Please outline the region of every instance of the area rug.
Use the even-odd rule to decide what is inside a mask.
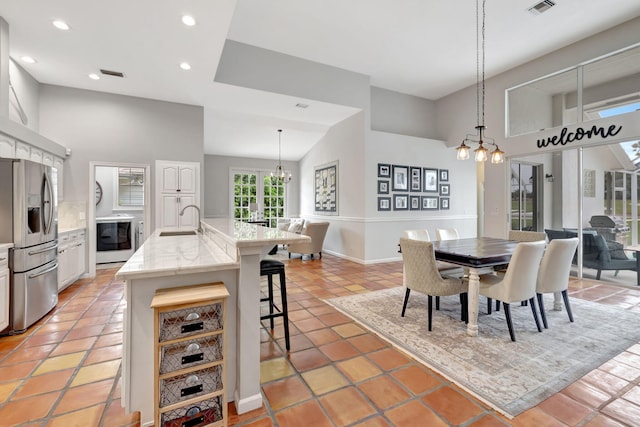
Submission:
[[[326,300],[328,303],[423,363],[506,416],[512,418],[558,392],[592,370],[640,341],[640,314],[575,298],[570,299],[575,322],[570,324],[566,311],[553,311],[553,295],[545,295],[545,305],[549,328],[538,333],[529,307],[512,304],[512,316],[517,342],[510,340],[503,309],[486,316],[486,299],[481,296],[478,337],[471,337],[466,334],[466,324],[460,321],[460,306],[458,296],[441,298],[440,311],[434,311],[432,332],[427,329],[427,297],[416,292],[411,293],[405,317],[400,317],[405,289],[392,288]]]

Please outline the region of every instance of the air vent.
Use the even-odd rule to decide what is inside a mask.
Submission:
[[[124,74],[122,72],[114,71],[110,70],[100,69],[100,72],[104,75],[105,75],[122,78],[124,77]]]
[[[535,15],[538,15],[549,10],[549,9],[557,4],[554,1],[550,0],[544,0],[527,9],[529,12]]]

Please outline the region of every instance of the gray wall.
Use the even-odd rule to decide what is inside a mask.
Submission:
[[[40,130],[41,134],[61,143],[72,150],[71,156],[64,161],[64,201],[87,201],[89,190],[89,161],[151,164],[151,174],[155,177],[155,159],[165,160],[203,162],[203,108],[199,107],[50,85],[42,85],[40,89]],[[151,207],[156,206],[151,187]]]
[[[371,130],[425,138],[438,139],[436,121],[436,111],[435,102],[422,98],[376,87],[371,87]]]

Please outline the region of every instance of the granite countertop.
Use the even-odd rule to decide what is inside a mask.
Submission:
[[[72,232],[86,229],[86,227],[82,226],[76,226],[78,227],[60,228],[59,226],[58,230],[58,234]]]
[[[172,231],[176,229],[156,230],[120,269],[116,274],[116,278],[125,280],[130,279],[148,278],[205,272],[240,268],[240,263],[238,257],[238,249],[250,247],[261,247],[300,240],[308,240],[310,237],[237,221],[230,219],[204,219],[202,223],[206,235],[159,236],[162,231]]]

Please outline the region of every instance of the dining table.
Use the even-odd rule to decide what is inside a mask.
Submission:
[[[478,336],[479,291],[480,275],[492,273],[497,266],[504,267],[508,264],[517,245],[518,241],[488,237],[477,237],[475,238],[465,238],[450,240],[433,241],[433,247],[436,260],[444,261],[462,266],[468,275],[469,288],[468,293],[468,314],[467,335],[472,336]]]

